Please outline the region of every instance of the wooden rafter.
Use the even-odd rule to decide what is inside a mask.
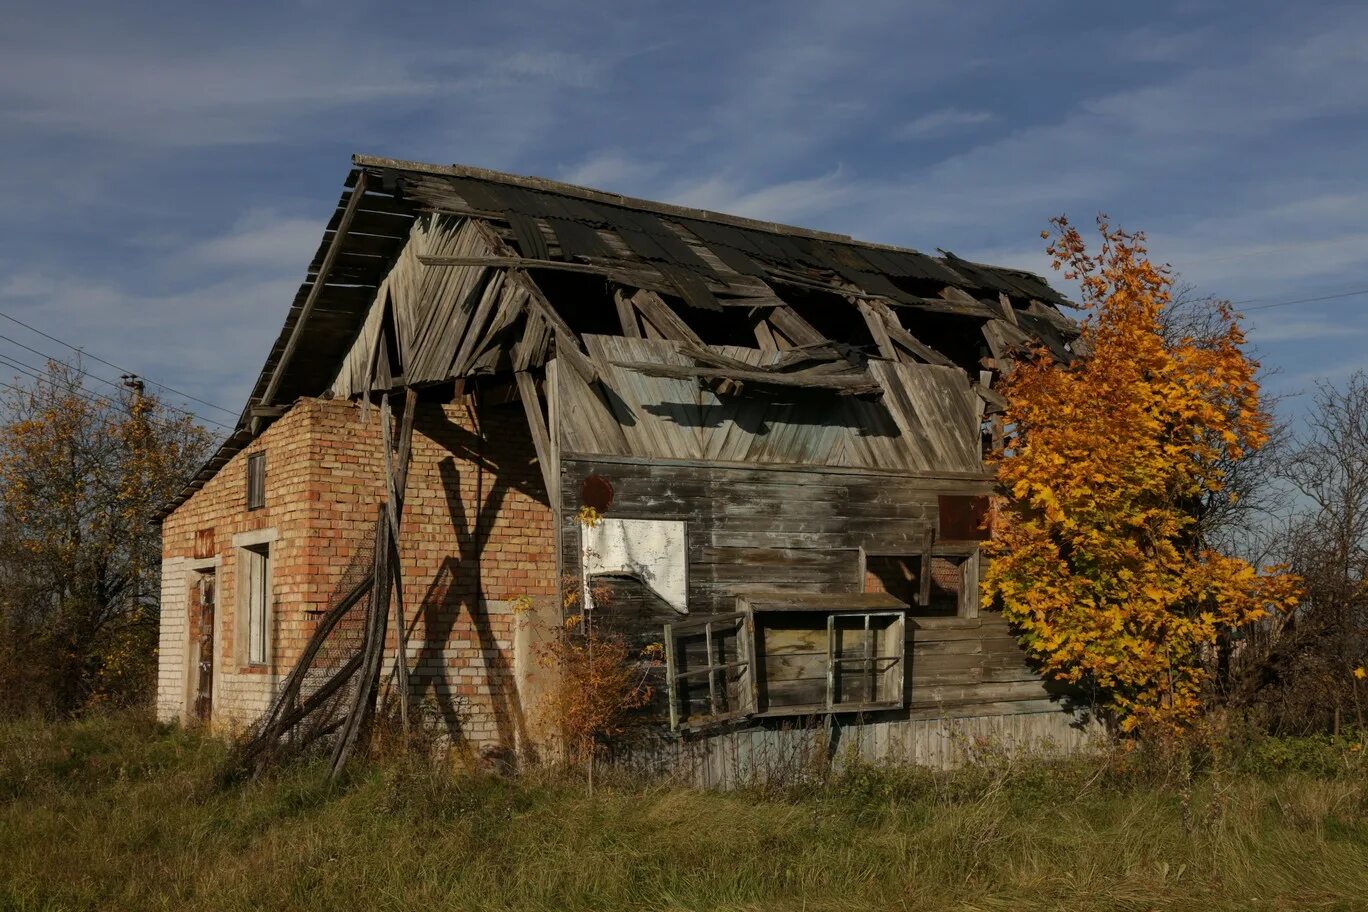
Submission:
[[[309,292],[302,306],[290,335],[265,389],[257,404],[264,406],[272,405],[285,369],[297,349],[305,327],[321,292],[327,281],[337,256],[366,191],[366,175],[363,170],[357,181]]]

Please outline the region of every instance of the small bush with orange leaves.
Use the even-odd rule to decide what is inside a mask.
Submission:
[[[590,759],[599,745],[625,733],[633,711],[649,703],[654,692],[648,681],[649,669],[659,657],[650,646],[641,657],[649,661],[644,665],[623,637],[614,633],[600,632],[582,613],[568,617],[562,628],[540,647],[542,665],[556,670],[556,683],[548,695],[544,708],[549,720],[560,730],[570,759],[577,762]]]
[[[1294,605],[1300,582],[1275,568],[1261,571],[1240,558],[1216,552],[1199,539],[1188,504],[1222,485],[1223,466],[1265,445],[1270,419],[1260,400],[1255,365],[1243,351],[1244,337],[1233,311],[1223,310],[1224,331],[1214,339],[1165,341],[1159,324],[1173,281],[1166,269],[1149,262],[1143,235],[1125,233],[1099,218],[1102,248],[1091,255],[1080,233],[1061,216],[1049,248],[1055,267],[1082,284],[1083,305],[1091,311],[1080,339],[1089,355],[1064,366],[1042,352],[1014,366],[1004,384],[1009,435],[996,472],[1005,497],[984,583],[984,605],[997,604],[1022,633],[1022,643],[1051,676],[1097,689],[1122,730],[1181,728],[1199,714],[1209,674],[1205,659],[1221,634]]]

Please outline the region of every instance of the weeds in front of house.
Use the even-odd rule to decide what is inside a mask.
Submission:
[[[0,725],[0,909],[321,909],[370,907],[456,909],[814,909],[883,908],[1146,909],[1361,908],[1368,893],[1368,772],[1359,742],[1350,737],[1213,741],[1187,750],[1140,748],[1069,757],[981,750],[961,768],[946,772],[845,758],[818,770],[796,761],[782,774],[724,793],[688,789],[663,779],[605,767],[592,799],[578,774],[553,766],[510,775],[483,758],[454,750],[381,749],[337,786],[327,782],[325,765],[305,763],[273,771],[254,783],[215,789],[211,777],[225,749],[217,740],[130,716],[57,725]]]

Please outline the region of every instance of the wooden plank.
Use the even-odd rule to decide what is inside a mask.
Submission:
[[[852,299],[865,321],[866,325],[874,339],[882,357],[888,360],[895,361],[901,360],[897,350],[894,346],[883,318],[866,300]]]
[[[827,343],[826,337],[805,320],[789,305],[772,309],[768,319],[772,327],[784,335],[796,346]]]
[[[617,366],[654,376],[682,378],[727,379],[762,385],[831,390],[844,395],[881,395],[885,388],[864,373],[847,375],[805,371],[786,373],[701,366],[691,367],[657,364],[649,362],[632,362],[614,361]]]
[[[643,335],[637,312],[622,288],[613,288],[613,296],[615,305],[624,336],[630,338],[643,338]]]
[[[906,609],[905,604],[887,593],[879,592],[855,592],[839,595],[827,595],[812,593],[772,593],[754,592],[737,601],[751,610],[763,612],[774,611],[885,611]]]
[[[547,322],[541,311],[527,308],[523,335],[515,350],[514,371],[525,371],[530,367],[545,359],[546,347],[550,337]]]
[[[547,495],[550,503],[559,503],[559,467],[555,460],[548,430],[542,414],[540,401],[533,378],[527,372],[516,372],[515,378],[533,440],[534,448],[542,475]]]
[[[704,344],[701,339],[675,311],[655,292],[642,288],[628,300],[654,328],[665,338],[677,341],[691,342],[700,346]]]

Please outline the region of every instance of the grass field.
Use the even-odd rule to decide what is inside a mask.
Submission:
[[[0,724],[0,910],[29,910],[576,909],[971,909],[1368,909],[1368,766],[1350,741],[1264,741],[1187,779],[1156,762],[1131,757],[988,762],[950,774],[855,766],[820,787],[799,782],[721,795],[610,779],[589,799],[579,778],[549,773],[506,779],[400,758],[370,763],[342,787],[328,787],[316,766],[296,768],[255,784],[221,789],[212,783],[223,745],[187,732],[125,717],[60,725]]]

